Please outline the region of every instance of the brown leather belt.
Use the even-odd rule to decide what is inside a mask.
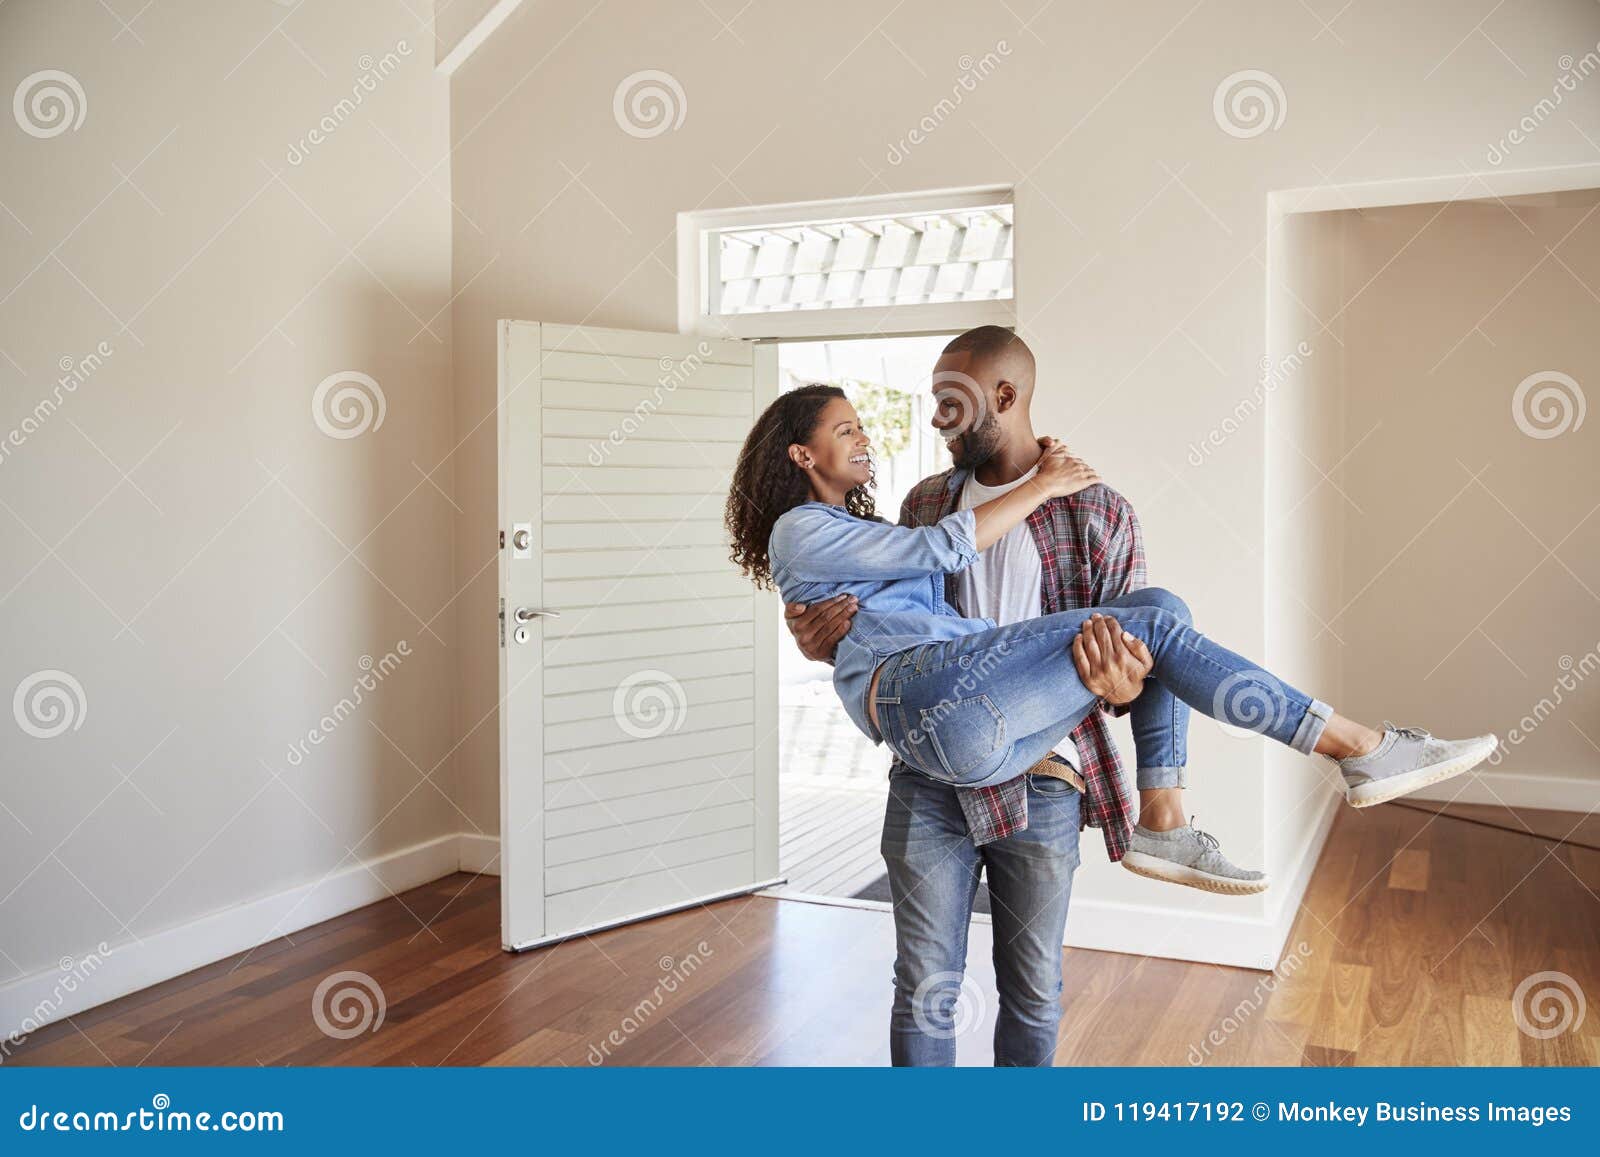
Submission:
[[[1041,760],[1029,770],[1028,774],[1049,776],[1067,781],[1081,794],[1085,793],[1086,787],[1083,777],[1068,764],[1052,755]]]

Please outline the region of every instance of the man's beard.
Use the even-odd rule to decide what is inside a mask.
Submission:
[[[1001,431],[996,415],[990,414],[977,426],[965,432],[952,442],[947,443],[955,466],[969,470],[975,470],[992,460],[1000,450],[1003,440]]]

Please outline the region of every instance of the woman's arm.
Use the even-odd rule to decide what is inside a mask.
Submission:
[[[1100,482],[1098,474],[1083,461],[1071,456],[1066,446],[1050,438],[1041,438],[1040,444],[1044,451],[1033,476],[1003,495],[973,508],[976,519],[975,539],[980,552],[1020,524],[1042,503],[1053,497],[1070,495]]]
[[[1004,495],[966,511],[954,513],[929,526],[906,527],[836,515],[814,507],[800,507],[785,514],[774,528],[769,548],[774,571],[802,581],[830,582],[905,578],[937,573],[953,573],[968,567],[979,553],[1025,520],[1038,505],[1052,497],[1074,493],[1098,483],[1098,475],[1080,460],[1070,457],[1065,447],[1045,438],[1045,453],[1034,476]]]
[[[975,517],[975,538],[978,551],[986,549],[1024,521],[1040,505],[1053,496],[1047,486],[1035,475],[1001,496],[974,507],[971,512]]]
[[[837,514],[810,505],[787,512],[775,525],[768,548],[775,578],[820,582],[896,579],[963,570],[977,557],[974,511],[956,512],[929,526],[909,528]]]

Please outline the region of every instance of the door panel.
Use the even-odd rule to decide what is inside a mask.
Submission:
[[[678,762],[698,757],[752,749],[756,733],[750,725],[740,725],[605,746],[579,751],[546,752],[544,761],[549,779],[556,780],[578,778],[588,774],[649,767],[659,762]]]
[[[652,780],[659,790],[670,790],[680,786],[701,785],[701,790],[709,793],[713,784],[725,781],[751,779],[748,764],[737,751],[727,754],[704,756],[681,762],[655,765]],[[588,774],[575,779],[546,783],[546,811],[552,813],[568,807],[627,798],[639,791],[638,779],[626,770],[617,772]]]
[[[753,800],[751,776],[718,781],[710,785],[691,784],[612,799],[581,803],[569,807],[548,809],[547,820],[549,838],[553,841],[563,837],[573,837],[597,831],[616,831],[617,822],[629,825],[700,811],[709,814],[711,809],[724,805],[741,804],[748,806]]]
[[[750,890],[744,882],[760,873],[753,851],[744,851],[652,872],[641,872],[627,878],[625,889],[614,880],[567,892],[553,894],[547,902],[547,918],[551,927],[602,927],[684,907],[681,897],[685,892],[710,897]]]
[[[608,690],[570,694],[547,695],[546,704],[547,726],[562,723],[611,717],[614,711],[614,693]],[[751,678],[747,674],[706,678],[694,687],[696,703],[711,704],[748,700]]]
[[[739,577],[728,558],[721,515],[738,448],[776,379],[773,350],[674,335],[503,321],[500,331],[501,592],[503,596],[501,731],[503,941],[518,949],[777,882],[776,600]]]
[[[648,494],[644,495],[551,495],[546,498],[545,515],[547,524],[574,522],[591,523],[611,518],[633,521],[675,520],[720,521],[722,516],[721,496],[669,496]],[[705,575],[708,580],[746,581],[729,567],[724,575]]]
[[[601,826],[567,836],[549,836],[546,847],[547,865],[552,868],[629,852],[653,852],[659,848],[705,836],[738,830],[748,833],[752,826],[753,812],[749,801],[703,806],[691,800],[691,807],[679,812],[670,812],[624,824],[612,820]]]
[[[677,494],[703,496],[716,493],[718,486],[726,488],[729,469],[671,467],[671,460],[675,456],[663,450],[658,456],[661,467],[617,468],[628,465],[621,455],[611,470],[595,466],[553,466],[545,470],[544,484],[548,493],[609,494]],[[731,455],[727,463],[730,469],[734,461]]]
[[[671,363],[695,357],[694,353],[678,355],[669,353],[650,357],[637,357],[606,353],[577,353],[554,347],[547,341],[541,376],[551,379],[658,388],[663,374],[662,362]],[[721,389],[748,395],[752,387],[750,362],[741,366],[701,361],[693,371],[692,389]],[[701,343],[715,348],[714,358],[730,353],[725,348],[739,343]]]
[[[546,378],[544,388],[547,405],[569,410],[633,411],[637,407],[653,408],[655,412],[679,415],[723,416],[744,419],[750,407],[740,391],[680,388],[667,395],[658,388],[593,382],[568,382]]]
[[[659,668],[681,680],[727,674],[744,674],[748,682],[754,669],[754,655],[750,647],[685,655],[663,656],[656,661]],[[562,695],[602,689],[608,694],[612,694],[621,681],[637,668],[631,661],[620,661],[615,663],[589,663],[580,668],[565,668],[550,678],[547,702],[555,704],[558,711]]]

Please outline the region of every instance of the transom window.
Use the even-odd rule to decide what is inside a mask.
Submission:
[[[1006,204],[939,214],[860,218],[763,228],[720,231],[717,312],[731,314],[790,309],[848,308],[1007,298],[1012,296],[1012,205]]]
[[[971,190],[680,214],[680,328],[741,336],[770,337],[961,328],[984,323],[1014,324],[1014,209],[1009,188]]]

